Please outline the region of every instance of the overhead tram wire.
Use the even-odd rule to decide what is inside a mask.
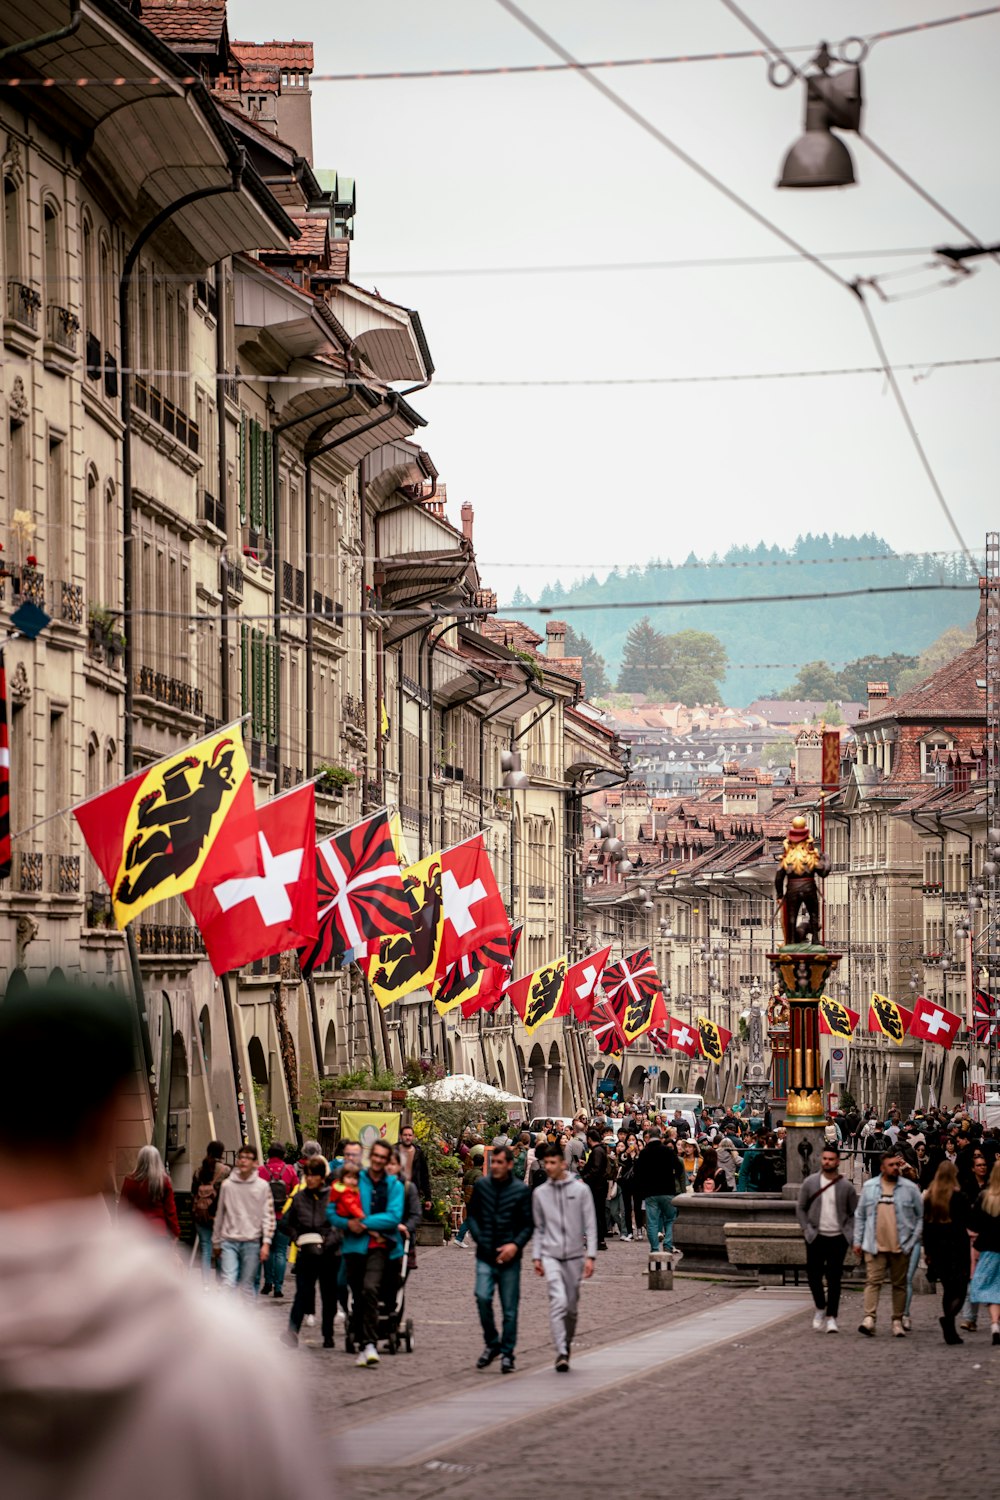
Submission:
[[[881,147],[872,138],[863,128],[859,127],[857,135],[873,154],[931,207],[981,251],[1000,265],[1000,254],[987,248],[971,230],[916,180]],[[783,62],[794,76],[806,83],[807,78],[791,59],[734,0],[720,0],[724,8],[767,48],[772,58]]]
[[[553,63],[511,64],[310,74],[310,85],[321,83],[395,82],[555,74],[569,72],[752,60],[766,57],[767,53],[759,48],[642,57]],[[183,75],[166,79],[160,75],[149,75],[138,78],[114,77],[83,77],[56,79],[48,77],[0,79],[0,87],[32,88],[37,87],[96,87],[154,85],[167,81],[190,86],[200,81],[197,75]],[[990,17],[1000,13],[1000,4],[865,34],[859,39],[871,47],[883,41]],[[814,51],[812,43],[784,47],[785,53]]]
[[[877,331],[857,283],[848,282],[818,256],[801,244],[687,153],[641,112],[597,77],[581,69],[579,77],[603,96],[642,130],[750,217],[851,295],[860,303],[865,313],[865,320],[885,375],[904,419],[906,428],[926,474],[933,475],[933,470],[908,411]],[[563,46],[511,0],[496,0],[499,5],[549,49],[568,62],[577,61]],[[971,563],[972,554],[945,500],[936,476],[932,483],[933,490],[951,529]]]
[[[696,257],[649,261],[546,264],[511,266],[363,269],[361,273],[367,279],[395,277],[419,278],[450,277],[466,278],[513,275],[588,274],[700,269],[721,269],[800,264],[801,258],[798,254],[721,257]],[[921,247],[903,247],[866,250],[822,252],[821,258],[828,261],[842,260],[853,261],[933,255],[933,249]]]

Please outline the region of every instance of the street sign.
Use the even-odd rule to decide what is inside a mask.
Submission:
[[[846,1082],[847,1074],[847,1056],[845,1048],[833,1047],[830,1053],[831,1082]]]

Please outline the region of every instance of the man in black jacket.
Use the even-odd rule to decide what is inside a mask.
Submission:
[[[598,1240],[598,1250],[606,1250],[608,1176],[607,1171],[607,1152],[603,1144],[603,1131],[595,1125],[585,1132],[589,1151],[580,1173],[581,1178],[589,1188],[593,1198],[597,1224]]]
[[[656,1252],[659,1248],[659,1235],[663,1236],[663,1250],[672,1252],[678,1260],[681,1252],[674,1250],[672,1239],[672,1224],[678,1213],[673,1204],[673,1197],[686,1190],[686,1174],[683,1164],[672,1142],[663,1143],[658,1129],[654,1129],[647,1144],[639,1154],[634,1175],[634,1192],[645,1201],[646,1227],[650,1248]]]
[[[431,1188],[428,1162],[422,1147],[416,1141],[412,1125],[402,1126],[400,1134],[399,1155],[402,1176],[405,1183],[411,1183],[416,1187],[425,1213],[431,1208]]]
[[[513,1152],[507,1145],[492,1148],[490,1177],[481,1177],[475,1182],[467,1213],[468,1228],[477,1245],[475,1295],[486,1345],[476,1367],[483,1370],[501,1354],[501,1372],[505,1374],[514,1371],[522,1252],[533,1232],[531,1196],[527,1187],[513,1176]],[[498,1336],[493,1307],[494,1290],[499,1290],[502,1318],[502,1334]]]

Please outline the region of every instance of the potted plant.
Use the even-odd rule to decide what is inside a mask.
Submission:
[[[353,771],[338,765],[324,765],[319,768],[316,785],[317,791],[325,795],[341,797],[345,787],[352,785],[357,781],[357,776]]]

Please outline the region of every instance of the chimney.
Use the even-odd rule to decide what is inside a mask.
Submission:
[[[883,681],[869,681],[867,685],[868,705],[868,714],[869,718],[877,717],[886,707],[890,699],[888,683]]]
[[[822,778],[822,737],[818,730],[804,729],[796,736],[794,766],[796,783],[819,783]]]
[[[474,506],[467,501],[462,503],[461,510],[461,527],[463,535],[471,544],[473,539],[474,515],[475,517]]]
[[[551,620],[546,625],[546,656],[551,659],[561,659],[565,656],[566,622]]]

